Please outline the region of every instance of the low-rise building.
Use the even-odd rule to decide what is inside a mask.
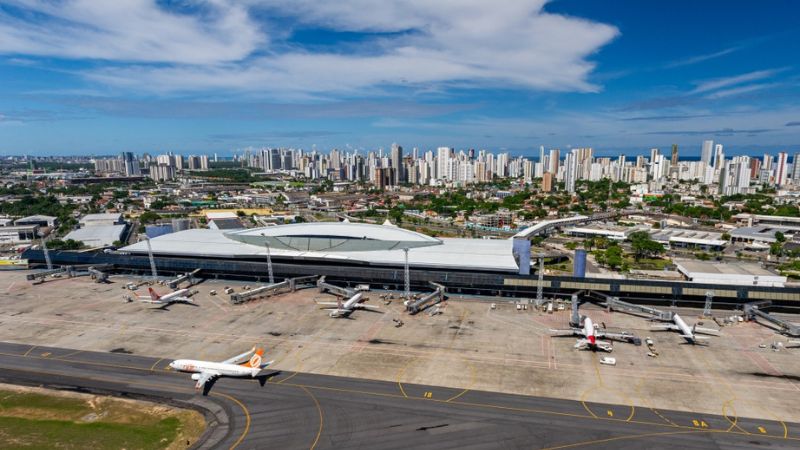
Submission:
[[[67,234],[64,238],[66,240],[73,240],[82,242],[89,247],[105,247],[113,245],[117,241],[121,241],[125,232],[127,225],[121,224],[115,225],[98,225],[88,226],[74,230]]]
[[[682,273],[691,282],[721,285],[721,290],[727,285],[741,285],[760,286],[783,287],[788,278],[769,271],[758,264],[746,262],[709,262],[694,260],[675,259],[673,261],[678,271]]]
[[[624,241],[634,232],[644,230],[640,227],[628,227],[608,225],[592,225],[594,226],[575,227],[567,228],[565,231],[568,235],[585,238],[590,237],[604,237],[608,239],[619,241]]]
[[[37,232],[38,234],[39,225],[33,224],[35,225],[8,226],[0,227],[0,244],[14,244],[29,243],[38,237]]]
[[[785,239],[790,239],[799,232],[797,227],[788,227],[769,225],[759,225],[750,227],[741,227],[731,231],[731,239],[733,242],[770,244],[778,241],[776,234],[780,233],[784,235]]]
[[[654,230],[651,234],[651,239],[664,245],[670,248],[683,248],[700,249],[710,251],[720,251],[727,245],[727,241],[722,238],[722,233],[707,231],[682,228],[667,228],[659,230]]]
[[[98,226],[121,225],[125,224],[121,213],[97,213],[95,214],[88,214],[82,217],[79,222],[82,227]]]
[[[41,215],[34,215],[18,219],[15,220],[14,224],[18,226],[32,225],[36,225],[42,227],[50,227],[52,228],[58,226],[58,218],[53,216]]]

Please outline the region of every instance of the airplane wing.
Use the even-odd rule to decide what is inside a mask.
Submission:
[[[549,330],[552,336],[583,336],[583,334],[582,330],[572,329],[551,329]]]
[[[195,388],[200,389],[204,387],[208,383],[221,375],[219,372],[213,371],[202,371],[198,379]]]
[[[365,309],[376,310],[380,309],[379,306],[375,305],[357,304],[355,307],[359,309]]]
[[[587,339],[578,339],[575,344],[573,348],[581,350],[588,348],[589,342]]]
[[[595,335],[600,338],[604,338],[608,339],[624,341],[630,341],[634,336],[629,333],[614,333],[602,331],[598,330]]]
[[[333,302],[317,302],[317,305],[322,306],[329,306],[338,307],[339,305],[339,303]]]
[[[613,346],[610,342],[598,340],[596,340],[595,344],[598,349],[608,352],[612,352],[613,350]]]
[[[679,326],[672,324],[665,324],[661,325],[652,325],[650,329],[654,331],[662,331],[679,330]]]
[[[256,346],[246,352],[223,361],[220,362],[223,364],[240,364],[245,362],[249,360],[256,351]]]
[[[695,326],[693,330],[696,333],[718,336],[719,335],[719,331],[718,330],[700,327]]]
[[[167,302],[159,300],[155,300],[142,298],[137,298],[138,301],[143,303],[152,304],[157,304],[162,305],[167,304]]]

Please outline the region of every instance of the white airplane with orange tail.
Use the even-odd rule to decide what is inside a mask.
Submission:
[[[254,378],[258,376],[262,370],[274,362],[273,360],[262,364],[262,359],[264,352],[264,348],[258,348],[254,346],[251,350],[221,362],[217,362],[183,359],[179,359],[170,363],[168,366],[175,370],[192,373],[191,379],[197,381],[195,388],[199,390],[213,383],[219,377],[249,377]],[[208,392],[204,388],[204,395]]]
[[[186,295],[190,293],[190,289],[181,289],[165,294],[159,294],[151,287],[148,288],[149,294],[149,299],[145,297],[137,297],[138,300],[145,303],[156,304],[161,305],[165,307],[177,303],[192,304],[190,305],[198,306],[191,298]]]

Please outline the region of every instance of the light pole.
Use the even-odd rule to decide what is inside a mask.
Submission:
[[[405,296],[406,300],[411,300],[410,287],[410,274],[408,254],[409,252],[409,248],[403,248],[404,254],[404,284]]]
[[[148,253],[151,270],[153,281],[154,283],[157,282],[158,278],[156,266],[149,237],[145,235],[144,239],[147,243]]]
[[[272,265],[270,247],[265,234],[261,232],[261,236],[265,238],[265,241],[264,241],[266,249],[267,264],[269,281],[270,284],[274,284],[273,268]]]

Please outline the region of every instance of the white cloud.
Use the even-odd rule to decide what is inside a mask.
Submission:
[[[782,70],[760,70],[734,76],[709,80],[699,83],[691,93],[701,93],[736,85],[752,81],[769,78]]]
[[[341,0],[334,2],[307,0],[247,0],[230,4],[227,0],[204,0],[195,14],[172,12],[145,0],[98,2],[77,0],[54,3],[42,0],[14,0],[17,5],[51,17],[46,21],[33,21],[0,14],[0,52],[34,55],[103,59],[138,63],[103,65],[82,74],[95,81],[131,89],[164,93],[179,91],[194,92],[216,89],[250,92],[282,97],[316,98],[339,94],[356,95],[379,92],[383,87],[406,86],[424,90],[436,85],[513,87],[536,90],[593,92],[600,88],[587,80],[595,65],[587,58],[618,35],[618,30],[612,26],[544,12],[544,0],[507,0],[501,5],[483,0],[384,0],[378,3],[366,0]],[[369,39],[335,53],[290,45],[265,45],[291,34],[286,22],[331,30],[374,33]],[[253,13],[274,19],[254,25]]]
[[[118,0],[108,1],[74,0],[53,1],[45,0],[10,0],[5,2],[18,13],[0,10],[0,52],[4,53],[77,59],[202,64],[241,60],[266,42],[266,37],[252,21],[245,7],[223,0],[200,1],[192,14],[167,11],[150,0]]]
[[[753,84],[735,87],[736,88],[725,89],[717,91],[705,96],[705,98],[712,99],[719,99],[738,95],[757,91],[774,87],[779,85],[779,83],[762,83],[760,84]]]

